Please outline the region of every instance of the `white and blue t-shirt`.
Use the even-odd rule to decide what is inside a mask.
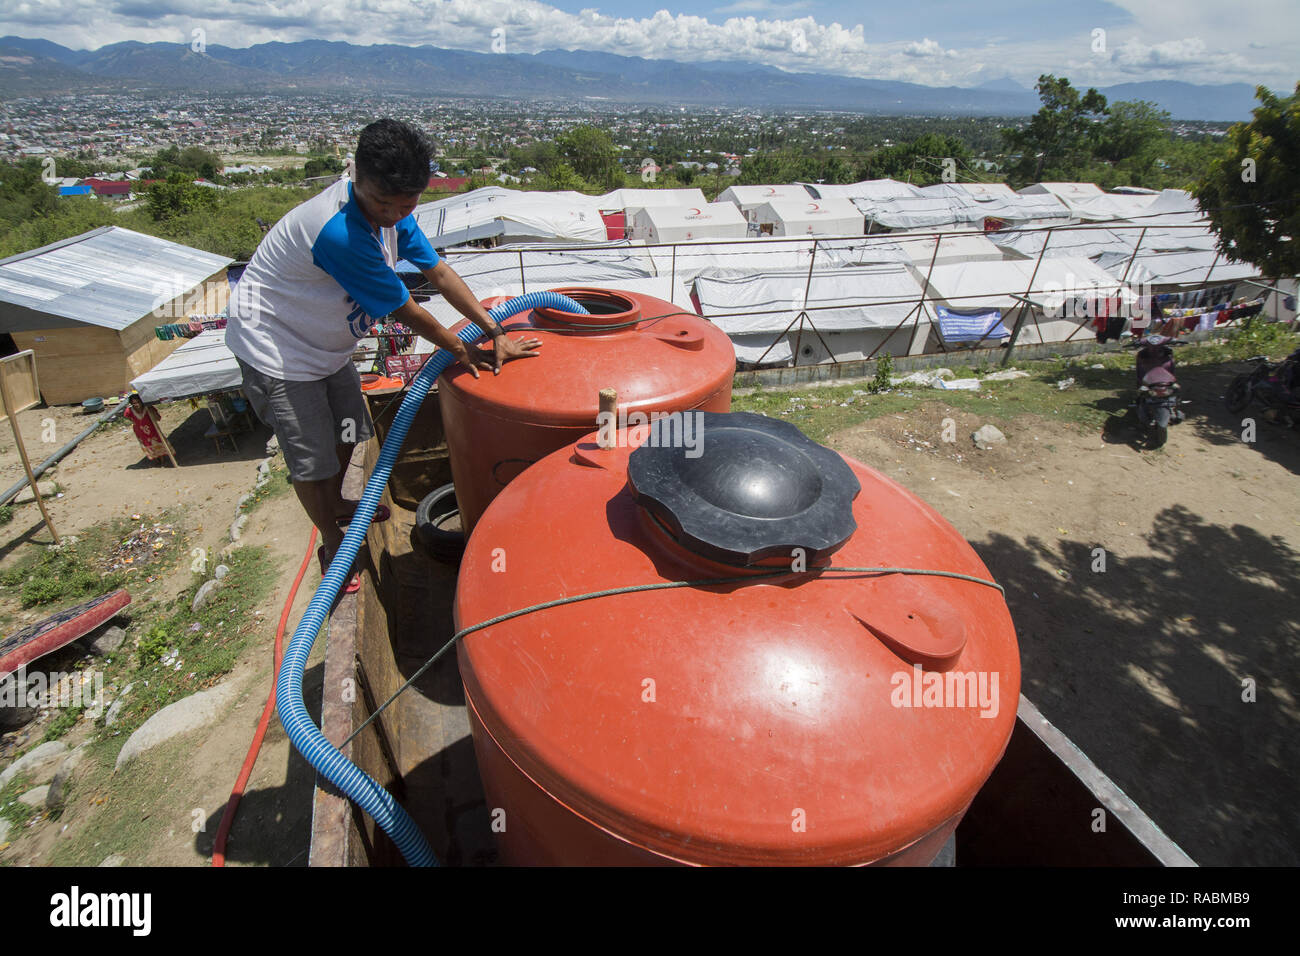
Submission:
[[[284,380],[307,381],[327,377],[346,365],[358,342],[376,322],[406,304],[409,291],[393,269],[397,261],[403,258],[422,270],[436,267],[439,257],[410,215],[392,227],[377,231],[364,216],[353,195],[352,183],[345,178],[287,213],[263,239],[233,290],[225,342],[237,357],[267,375]]]

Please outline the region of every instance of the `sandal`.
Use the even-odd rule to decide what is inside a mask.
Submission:
[[[359,591],[361,585],[359,572],[354,572],[347,581],[341,593],[346,594],[352,594]],[[318,550],[317,554],[322,576],[323,578],[328,570],[325,558],[325,547],[323,544]]]
[[[371,524],[377,524],[388,520],[391,516],[390,508],[383,504],[378,504],[372,517]],[[336,517],[336,522],[341,526],[349,525],[352,521],[353,515],[344,515]]]

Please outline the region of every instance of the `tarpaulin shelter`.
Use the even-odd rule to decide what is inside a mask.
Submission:
[[[930,276],[929,293],[936,305],[958,311],[999,309],[1008,323],[1022,305],[1029,309],[1017,343],[1028,344],[1064,341],[1087,319],[1088,302],[1115,295],[1128,288],[1089,259],[1076,257],[1044,258],[1040,263],[1028,260],[1006,260],[994,262],[966,262],[937,265]]]
[[[436,248],[447,248],[482,239],[599,242],[607,239],[607,230],[596,198],[572,191],[538,192],[512,190],[501,187],[485,187],[468,193],[429,202],[416,207],[414,214],[418,226]]]
[[[915,321],[926,328],[931,318],[924,306],[918,321],[917,310],[922,287],[903,264],[889,264],[812,270],[781,270],[741,276],[700,276],[694,284],[701,314],[731,336],[739,361],[767,365],[795,364],[806,364],[863,359],[880,348],[893,354],[907,354]]]
[[[206,330],[194,338],[187,340],[154,368],[133,379],[131,383],[146,404],[238,389],[242,387],[242,374],[235,357],[225,343],[225,330]]]

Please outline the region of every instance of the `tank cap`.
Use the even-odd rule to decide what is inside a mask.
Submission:
[[[629,457],[628,476],[636,502],[659,520],[684,547],[699,555],[728,564],[748,566],[767,558],[791,556],[794,548],[802,548],[810,565],[838,550],[856,530],[851,504],[861,489],[857,477],[837,453],[810,440],[792,424],[751,413],[687,412],[662,419],[652,426],[648,437]]]

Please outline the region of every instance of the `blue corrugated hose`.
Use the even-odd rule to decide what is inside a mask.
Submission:
[[[394,419],[342,543],[304,613],[285,652],[276,688],[278,715],[291,742],[304,758],[321,774],[373,818],[392,839],[411,866],[438,866],[432,848],[409,815],[377,781],[351,762],[327,740],[308,714],[303,697],[303,675],[314,641],[348,576],[414,417],[438,376],[453,362],[453,355],[445,349],[436,351],[412,381]],[[541,291],[517,297],[490,309],[489,315],[498,322],[525,309],[542,307],[583,314],[588,311],[575,301],[554,291]],[[468,345],[483,333],[472,323],[457,335]]]

